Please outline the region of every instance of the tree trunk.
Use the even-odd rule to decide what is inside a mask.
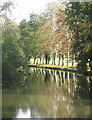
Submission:
[[[59,53],[59,60],[58,65],[60,65],[60,63],[61,57]]]
[[[42,64],[44,64],[44,56],[43,59]]]
[[[62,55],[62,66],[64,66],[64,55]]]
[[[34,65],[36,61],[36,54],[34,57]]]
[[[49,53],[45,53],[45,64],[49,64]]]
[[[74,66],[74,63],[75,55],[72,54],[72,66]]]
[[[48,59],[48,63],[49,65],[49,61]]]
[[[45,55],[45,64],[48,64],[48,56],[46,52]]]
[[[54,52],[53,59],[53,63],[55,66],[55,54]]]
[[[40,58],[40,65],[41,63],[41,56]]]
[[[47,57],[45,57],[45,64],[49,63],[48,62]]]
[[[50,55],[48,55],[48,65],[50,61]]]
[[[53,66],[53,56],[51,57],[52,63]]]
[[[36,63],[37,65],[38,63],[38,57]]]
[[[74,55],[72,55],[72,66],[74,66]]]
[[[67,54],[67,67],[69,64],[69,51]]]

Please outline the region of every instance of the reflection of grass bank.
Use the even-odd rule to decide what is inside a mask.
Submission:
[[[59,70],[73,72],[80,73],[76,67],[72,67],[68,66],[57,65],[45,64],[33,64],[29,65],[29,67],[33,67],[42,68],[48,69]],[[83,72],[82,74],[87,75],[92,75],[92,71],[85,71],[87,72]]]

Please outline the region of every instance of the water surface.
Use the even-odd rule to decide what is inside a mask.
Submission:
[[[30,68],[30,72],[29,77],[27,80],[21,81],[20,80],[14,83],[14,86],[13,83],[10,89],[9,87],[3,88],[3,96],[2,94],[3,100],[3,118],[89,118],[90,116],[90,79],[91,78],[80,75],[78,75],[74,73],[65,72],[53,70],[48,70],[36,68]]]

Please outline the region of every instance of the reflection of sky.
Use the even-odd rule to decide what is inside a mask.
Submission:
[[[20,108],[17,112],[16,118],[31,118],[31,112],[29,108],[27,109],[25,110],[27,111],[24,111]]]

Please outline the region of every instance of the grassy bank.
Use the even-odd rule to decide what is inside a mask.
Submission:
[[[92,71],[88,71],[81,73],[80,73],[76,67],[66,66],[58,65],[44,64],[30,64],[32,65],[28,65],[28,67],[32,67],[41,68],[47,69],[58,70],[67,71],[76,73],[81,74],[88,76],[92,76]]]
[[[49,69],[58,70],[67,71],[76,72],[77,71],[76,67],[64,66],[58,65],[44,64],[33,64],[29,65],[29,67],[33,67],[42,68]]]

